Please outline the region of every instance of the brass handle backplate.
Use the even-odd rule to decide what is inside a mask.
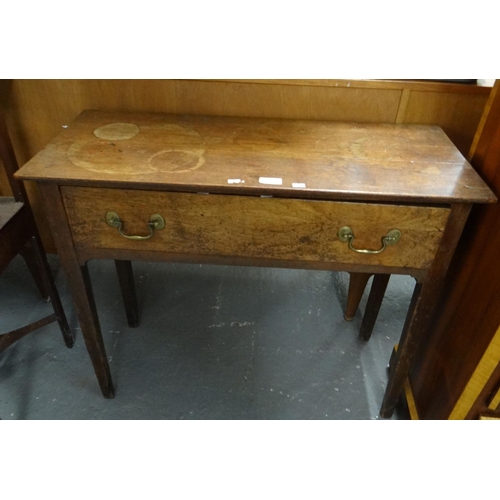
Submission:
[[[165,222],[162,216],[158,214],[153,214],[150,218],[148,224],[147,223],[150,233],[150,234],[146,236],[131,235],[127,235],[123,233],[122,228],[122,222],[120,218],[117,213],[113,212],[106,212],[106,223],[111,227],[118,229],[119,234],[125,238],[135,240],[145,240],[150,239],[153,235],[155,230],[162,230],[165,226]]]
[[[354,234],[352,230],[349,226],[344,226],[339,230],[338,235],[340,241],[348,243],[348,247],[353,251],[358,253],[369,254],[377,254],[381,253],[385,250],[387,246],[394,245],[400,241],[401,237],[401,232],[397,229],[392,230],[388,232],[386,236],[382,237],[382,248],[377,250],[361,249],[354,248],[352,244],[354,240]]]

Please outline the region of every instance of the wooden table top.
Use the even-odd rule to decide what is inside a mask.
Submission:
[[[112,112],[89,110],[82,113],[60,134],[18,171],[16,178],[71,185],[119,187],[236,194],[250,194],[338,200],[444,203],[461,202],[487,203],[496,201],[495,196],[440,128],[436,126],[349,123],[299,120],[173,115],[153,113]]]

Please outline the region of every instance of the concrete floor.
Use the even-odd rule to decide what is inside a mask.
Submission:
[[[101,396],[57,257],[50,255],[49,260],[71,325],[78,334],[73,350],[65,348],[56,322],[24,338],[0,355],[0,418],[5,419],[377,419],[387,379],[386,367],[394,344],[398,341],[415,281],[408,277],[392,276],[372,339],[366,344],[357,339],[361,313],[350,324],[343,319],[348,280],[348,274],[314,271],[135,262],[134,267],[142,324],[134,330],[127,327],[113,261],[93,261],[89,264],[98,310],[116,392],[115,400],[106,400]],[[14,329],[52,312],[50,304],[42,302],[23,260],[17,257],[0,277],[0,333]],[[364,310],[367,292],[360,307]]]

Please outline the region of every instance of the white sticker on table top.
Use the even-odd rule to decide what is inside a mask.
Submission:
[[[229,179],[227,180],[228,184],[237,184],[244,183],[245,181],[241,179]]]
[[[274,185],[282,185],[283,181],[282,182],[282,178],[266,177],[259,177],[259,183],[263,184]]]
[[[292,187],[295,188],[306,188],[306,184],[304,183],[298,183],[294,182],[296,183],[292,183]]]

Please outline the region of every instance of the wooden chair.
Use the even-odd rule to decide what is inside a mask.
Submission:
[[[74,343],[74,337],[69,326],[54,282],[34,219],[27,195],[23,184],[14,178],[14,172],[19,168],[17,163],[4,119],[0,113],[0,159],[4,166],[13,193],[13,197],[0,196],[0,275],[16,255],[21,254],[27,265],[43,298],[52,303],[54,313],[46,317],[7,333],[0,334],[0,353],[24,336],[45,325],[57,321],[61,330],[65,344],[70,349]]]

